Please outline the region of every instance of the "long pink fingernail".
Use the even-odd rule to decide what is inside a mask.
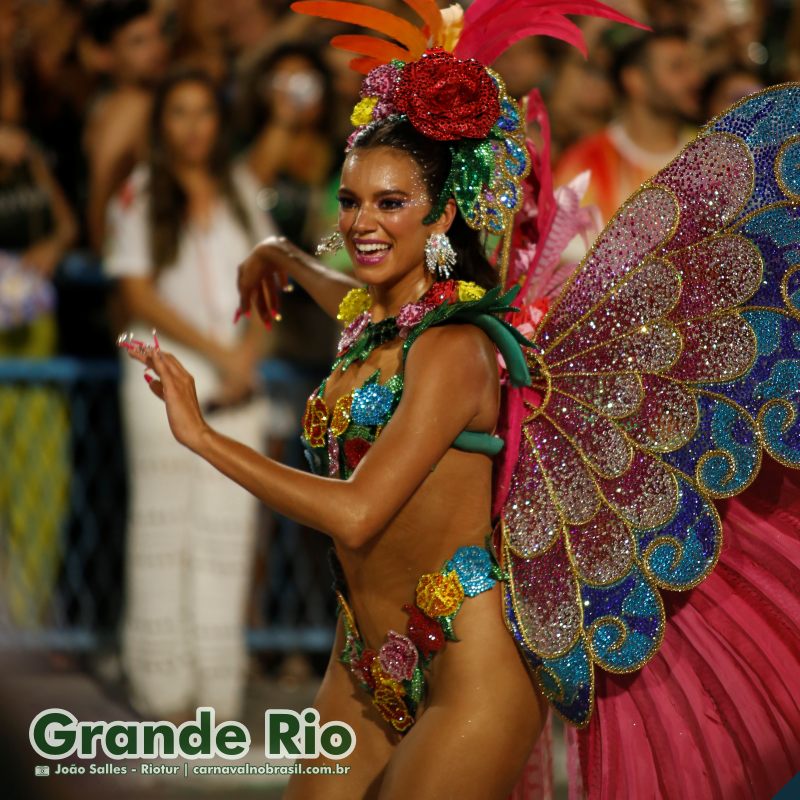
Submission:
[[[153,329],[153,337],[156,349],[160,349],[160,346],[158,338],[156,329]]]
[[[233,324],[236,324],[240,318],[242,313],[241,309],[237,308],[234,315],[233,320]]]
[[[147,373],[146,372],[143,376],[147,383],[149,384],[153,381],[153,376]]]

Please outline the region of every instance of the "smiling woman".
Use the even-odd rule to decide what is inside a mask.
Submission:
[[[402,152],[386,148],[385,152],[364,150],[352,151],[343,168],[339,200],[340,208],[339,227],[356,268],[356,277],[366,283],[381,282],[382,271],[390,275],[397,270],[397,262],[418,261],[425,243],[426,231],[420,224],[421,209],[430,209],[430,200],[421,178],[421,167]],[[454,210],[451,206],[440,228],[451,224]],[[368,269],[370,280],[365,280],[367,271],[358,268],[382,266],[382,270]]]
[[[339,36],[335,43],[362,56],[353,63],[367,72],[341,177],[339,235],[354,264],[354,279],[327,270],[284,239],[268,238],[240,265],[239,312],[277,319],[282,288],[291,277],[344,326],[330,374],[309,396],[303,420],[303,442],[312,474],[282,466],[212,428],[201,414],[192,376],[171,352],[133,348],[130,354],[158,373],[149,388],[164,401],[172,434],[183,444],[278,512],[329,535],[338,615],[334,648],[314,705],[321,723],[339,720],[356,734],[348,772],[333,779],[293,773],[286,800],[377,798],[493,800],[540,798],[534,769],[550,704],[570,725],[577,791],[592,799],[773,796],[800,766],[800,710],[793,698],[791,676],[800,673],[800,596],[790,588],[800,583],[800,484],[785,467],[800,467],[797,380],[800,370],[800,273],[791,254],[797,243],[799,86],[786,85],[747,99],[711,122],[675,160],[627,200],[554,300],[535,297],[540,261],[554,246],[560,225],[546,165],[524,137],[524,117],[497,74],[481,65],[537,25],[581,45],[574,28],[552,9],[626,19],[597,2],[520,4],[512,0],[474,0],[462,21],[429,0],[412,3],[426,24],[419,30],[389,13],[346,2],[302,0],[294,8],[376,28],[398,43],[362,36]],[[502,238],[494,266],[486,257],[486,235]],[[763,462],[766,481],[754,482]],[[314,764],[335,765],[322,754]]]
[[[166,400],[171,429],[178,439],[273,508],[331,536],[340,613],[335,648],[315,704],[323,721],[342,720],[353,727],[358,744],[348,760],[353,768],[335,787],[305,775],[293,775],[286,797],[365,797],[382,775],[401,792],[409,763],[423,767],[428,757],[455,766],[473,762],[475,772],[463,778],[475,797],[500,797],[511,789],[543,725],[544,700],[505,626],[499,597],[503,575],[491,542],[492,455],[503,442],[493,435],[499,411],[500,383],[493,336],[507,352],[521,343],[501,324],[487,336],[479,322],[509,310],[476,232],[468,228],[451,197],[430,225],[423,222],[435,206],[451,168],[449,147],[420,135],[408,122],[395,120],[358,140],[346,158],[341,177],[339,228],[354,265],[356,282],[326,271],[283,239],[266,240],[240,270],[241,307],[268,315],[278,296],[273,290],[290,275],[347,324],[331,374],[310,397],[304,421],[304,443],[313,475],[289,469],[214,431],[203,419],[193,395],[192,379],[172,355],[155,349],[137,355],[160,376],[150,387]],[[431,237],[448,235],[456,255],[454,276],[445,281],[424,255]],[[507,761],[508,771],[486,771],[477,759],[491,747]],[[432,765],[424,770],[425,796],[435,797],[444,786]],[[436,751],[433,744],[461,725],[472,734]],[[507,666],[502,688],[496,687],[490,665],[500,659]]]

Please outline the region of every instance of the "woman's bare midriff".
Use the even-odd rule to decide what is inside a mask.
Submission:
[[[358,745],[347,759],[352,770],[346,779],[334,782],[294,775],[285,798],[391,797],[407,795],[404,778],[391,774],[392,755],[414,750],[439,724],[477,726],[483,733],[473,739],[476,749],[497,750],[498,760],[510,756],[509,768],[521,767],[539,731],[546,712],[543,698],[502,617],[502,583],[474,597],[465,597],[452,625],[458,641],[448,641],[433,659],[426,674],[427,693],[417,710],[415,726],[403,737],[385,721],[339,657],[346,641],[340,615],[330,660],[315,703],[322,722],[339,719],[354,727]],[[483,545],[491,527],[492,460],[488,455],[450,448],[388,525],[361,548],[335,547],[347,583],[347,597],[365,646],[378,651],[390,629],[405,633],[408,616],[401,606],[414,602],[417,583],[424,573],[438,571],[461,545]],[[382,383],[401,369],[398,341],[375,349],[363,363],[353,364],[344,372],[334,372],[327,381],[324,399],[331,408],[338,397],[358,386],[380,366]],[[497,418],[500,385],[487,385],[481,410],[470,425],[470,429],[492,431]],[[518,721],[513,731],[502,730],[500,719]],[[421,724],[436,705],[436,723]],[[483,345],[494,355],[494,344],[484,335]],[[416,753],[412,757],[425,771],[424,757]],[[450,756],[457,761],[466,757],[455,749]],[[381,788],[388,770],[391,789]]]
[[[431,463],[431,471],[415,492],[389,523],[364,546],[354,549],[337,545],[337,553],[347,581],[348,598],[366,646],[378,650],[390,628],[404,633],[407,615],[402,609],[403,604],[414,602],[416,584],[423,573],[438,571],[460,546],[475,544],[482,546],[491,526],[492,460],[488,455],[449,448],[436,465]],[[374,349],[363,362],[351,364],[345,371],[337,370],[327,379],[324,396],[327,406],[332,408],[337,398],[359,385],[379,367],[381,383],[402,369],[401,352],[402,340],[395,340]],[[469,425],[476,430],[493,430],[499,409],[499,384],[486,386],[480,412]],[[494,358],[494,345],[487,335],[480,332],[480,344]]]
[[[408,616],[402,609],[403,603],[414,603],[416,584],[423,573],[438,571],[461,545],[482,545],[492,526],[488,512],[491,501],[491,459],[486,455],[462,452],[451,448],[444,456],[406,504],[383,531],[359,549],[336,548],[347,582],[349,601],[366,646],[378,650],[390,628],[404,633]]]

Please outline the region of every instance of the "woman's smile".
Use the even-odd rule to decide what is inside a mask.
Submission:
[[[392,248],[391,244],[387,242],[375,239],[368,239],[354,238],[353,242],[355,250],[355,257],[357,262],[362,265],[373,265],[382,262],[387,256]]]

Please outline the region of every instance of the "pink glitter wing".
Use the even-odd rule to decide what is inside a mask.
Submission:
[[[614,216],[537,326],[527,355],[533,387],[506,387],[504,402],[508,432],[521,431],[502,464],[494,501],[501,518],[503,559],[510,572],[504,606],[507,624],[554,707],[574,725],[587,726],[594,706],[595,666],[613,674],[637,671],[659,651],[667,622],[660,590],[687,591],[702,582],[718,564],[722,528],[713,500],[734,496],[751,484],[760,469],[763,450],[785,465],[800,467],[800,96],[800,85],[788,84],[753,95],[709,123],[675,160],[639,189]]]

